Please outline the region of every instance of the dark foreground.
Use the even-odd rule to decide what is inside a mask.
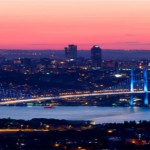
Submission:
[[[93,122],[89,121],[68,121],[64,120],[46,119],[33,119],[29,121],[20,120],[6,119],[0,119],[0,150],[5,150],[9,149],[11,150],[15,149],[28,150],[37,150],[35,149],[42,150],[89,150],[112,149],[121,149],[119,150],[128,149],[150,149],[150,121],[141,121],[137,123],[133,121],[131,122],[117,123],[107,124],[93,125]]]

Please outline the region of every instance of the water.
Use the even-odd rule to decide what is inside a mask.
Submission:
[[[15,107],[1,106],[0,109],[0,118],[4,118],[21,119],[28,120],[34,118],[53,118],[57,119],[76,120],[92,120],[96,122],[97,124],[100,123],[104,123],[121,122],[135,120],[135,121],[144,120],[150,120],[150,108],[129,107],[106,107],[86,106],[58,106],[53,109],[46,109],[42,107],[38,106],[30,107]]]

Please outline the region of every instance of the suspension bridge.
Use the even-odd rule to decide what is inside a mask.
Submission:
[[[55,96],[51,95],[52,96],[33,96],[29,94],[25,94],[20,92],[14,92],[13,90],[7,89],[7,90],[1,87],[0,90],[0,99],[1,97],[0,105],[7,105],[20,103],[24,103],[40,101],[52,100],[59,99],[71,98],[84,97],[95,96],[114,95],[118,95],[129,94],[130,96],[130,102],[129,102],[131,106],[134,106],[134,96],[137,94],[144,94],[144,100],[143,104],[146,106],[148,106],[149,102],[148,101],[148,94],[150,91],[148,91],[148,73],[147,69],[142,70],[138,71],[141,73],[137,73],[133,68],[131,71],[130,78],[122,82],[121,82],[117,85],[115,85],[111,87],[106,88],[102,90],[92,91],[94,92],[87,91],[77,92],[65,93],[61,93]]]

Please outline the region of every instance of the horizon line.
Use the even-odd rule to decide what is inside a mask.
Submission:
[[[3,49],[0,48],[0,51],[10,50],[11,51],[16,50],[20,51],[24,50],[29,51],[33,50],[36,51],[64,51],[64,49],[18,49],[20,48],[12,49],[14,48],[10,49],[5,49],[1,48]],[[103,49],[101,50],[106,50],[119,51],[150,51],[150,49]],[[79,51],[89,51],[92,49],[76,49]]]

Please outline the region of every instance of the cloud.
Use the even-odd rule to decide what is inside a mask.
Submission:
[[[140,45],[150,45],[150,42],[146,43],[140,43]]]
[[[147,43],[135,41],[127,41],[129,42],[125,42],[125,44],[136,45],[150,45],[150,42]]]
[[[124,35],[130,37],[131,36],[135,36],[135,34],[126,34]]]
[[[141,43],[137,41],[128,41],[126,42],[122,42],[125,44],[138,45]]]
[[[30,45],[41,46],[48,45],[50,44],[43,43],[39,44],[41,43],[37,44],[39,43],[36,44],[36,43]]]
[[[106,43],[108,42],[104,43],[99,43],[99,45],[128,45],[133,46],[138,45],[141,46],[139,45],[148,46],[150,45],[150,42],[145,42],[133,41],[129,41],[123,42],[117,41],[119,42],[115,41],[117,42],[108,43],[110,42]]]

